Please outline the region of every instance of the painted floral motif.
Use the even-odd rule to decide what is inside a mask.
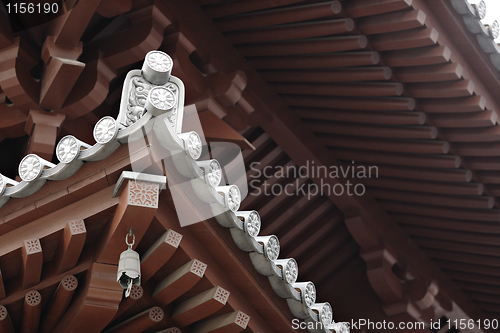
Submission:
[[[149,312],[149,316],[152,321],[155,322],[160,322],[164,317],[164,311],[159,307],[153,307]]]
[[[158,208],[158,201],[159,185],[157,184],[139,181],[129,181],[129,204],[140,206]]]
[[[93,131],[94,138],[98,143],[103,144],[110,142],[115,136],[117,127],[116,126],[116,121],[111,117],[107,116],[100,119],[97,123],[94,128],[94,133]]]
[[[138,285],[133,284],[131,288],[130,296],[129,297],[135,300],[140,299],[143,295],[143,288],[140,286],[136,286]]]
[[[33,154],[30,154],[24,157],[19,166],[19,174],[22,180],[27,181],[31,181],[37,178],[41,174],[42,170],[42,165],[40,161],[39,157]]]
[[[61,283],[64,288],[65,289],[69,291],[74,290],[75,290],[78,284],[78,281],[76,277],[72,275],[67,275],[69,276],[64,277]]]
[[[41,303],[41,294],[37,291],[33,290],[31,291],[30,291],[26,294],[25,299],[26,303],[31,306],[35,306]]]
[[[41,245],[39,239],[30,239],[32,240],[28,240],[24,241],[24,243],[27,254],[31,254],[39,252],[43,252],[42,251]]]
[[[86,233],[86,228],[83,220],[80,220],[76,221],[72,221],[68,223],[69,225],[70,231],[72,235],[81,234]]]
[[[150,67],[156,71],[161,72],[167,72],[171,70],[173,65],[173,62],[171,58],[166,54],[162,52],[149,52],[146,58],[146,61]]]
[[[182,237],[182,235],[172,230],[168,230],[167,235],[165,239],[165,243],[177,248],[179,245],[181,241]]]
[[[218,301],[222,304],[226,304],[230,294],[230,292],[220,287],[217,287],[216,294],[215,292],[214,299]]]
[[[79,148],[76,138],[72,136],[67,136],[62,139],[59,142],[56,149],[56,155],[59,160],[64,163],[68,163],[74,160],[78,154]]]
[[[235,321],[235,323],[239,326],[243,328],[246,328],[250,319],[250,316],[249,316],[244,313],[240,311],[238,311]]]
[[[192,264],[190,271],[200,277],[203,277],[205,271],[207,267],[208,266],[204,263],[200,261],[195,259]]]

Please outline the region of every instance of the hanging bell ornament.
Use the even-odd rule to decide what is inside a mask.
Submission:
[[[118,266],[117,281],[125,290],[126,288],[125,297],[129,297],[131,290],[133,284],[140,286],[140,257],[138,253],[131,249],[135,242],[135,236],[133,233],[133,229],[129,229],[129,232],[126,237],[126,244],[128,245],[128,249],[121,253]],[[129,243],[129,237],[132,237],[132,241],[133,242]]]

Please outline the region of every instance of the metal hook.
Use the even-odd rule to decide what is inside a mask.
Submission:
[[[128,228],[128,234],[126,236],[126,244],[128,245],[129,249],[132,249],[132,247],[135,243],[135,236],[133,232],[136,230],[133,228]],[[132,239],[132,241],[133,242],[129,243],[128,239],[131,235]]]

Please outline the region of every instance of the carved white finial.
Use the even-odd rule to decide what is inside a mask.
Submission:
[[[162,85],[168,82],[173,66],[173,62],[170,56],[165,53],[161,51],[150,51],[146,56],[142,69],[142,73],[145,79],[152,83],[156,85]]]

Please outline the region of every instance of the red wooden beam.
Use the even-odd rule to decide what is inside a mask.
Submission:
[[[72,275],[68,275],[60,282],[55,292],[45,310],[43,319],[42,320],[39,331],[41,333],[51,333],[54,328],[66,311],[71,301],[76,289],[78,285],[78,280]]]
[[[63,234],[53,260],[56,272],[56,274],[60,274],[76,266],[77,263],[84,246],[87,232],[85,226],[84,220],[79,220],[77,221],[71,221],[65,226]]]
[[[269,27],[256,30],[228,32],[225,36],[231,43],[236,44],[258,43],[272,41],[307,38],[326,36],[348,33],[354,29],[354,21],[349,18],[342,18],[344,19],[330,20],[325,20],[274,26]]]
[[[23,261],[22,268],[22,289],[25,289],[34,285],[38,284],[40,281],[43,263],[43,257],[42,248],[39,239],[33,239],[24,241],[22,249],[22,257]]]
[[[10,317],[8,311],[6,307],[2,305],[0,305],[0,330],[5,333],[15,333]]]
[[[41,315],[41,303],[42,299],[41,294],[37,291],[29,291],[26,295],[25,300],[23,304],[23,311],[21,327],[20,333],[34,333],[38,332],[38,328]]]
[[[357,26],[362,33],[369,35],[386,33],[407,30],[424,26],[426,15],[423,11],[410,9],[409,10],[397,11],[379,15],[373,15],[359,19]]]
[[[338,82],[343,83],[365,81],[385,81],[390,79],[392,75],[391,69],[387,67],[363,67],[359,68],[349,68],[310,70],[268,70],[260,72],[262,78],[269,82],[309,82],[314,83],[319,82],[330,83],[334,83]],[[271,60],[270,68],[287,68],[287,63],[302,63],[301,59],[297,57],[289,57],[275,60]],[[317,68],[326,67],[330,67],[328,63],[328,58],[321,56],[316,62],[311,63],[311,66],[317,66]],[[356,56],[350,59],[346,56],[346,62],[355,61]],[[306,68],[310,65],[305,63],[303,68]],[[343,62],[336,62],[337,65]],[[259,58],[255,60],[259,63]],[[321,60],[325,60],[324,64]]]
[[[329,16],[336,15],[341,12],[342,6],[339,1],[327,1],[329,2],[291,7],[264,11],[256,13],[249,14],[235,18],[229,18],[217,21],[215,24],[222,32],[269,26],[288,23],[307,21]]]
[[[451,56],[451,51],[447,46],[437,45],[430,46],[412,49],[389,51],[383,53],[384,61],[388,66],[395,67],[406,67],[421,66],[441,64],[448,63]]]

